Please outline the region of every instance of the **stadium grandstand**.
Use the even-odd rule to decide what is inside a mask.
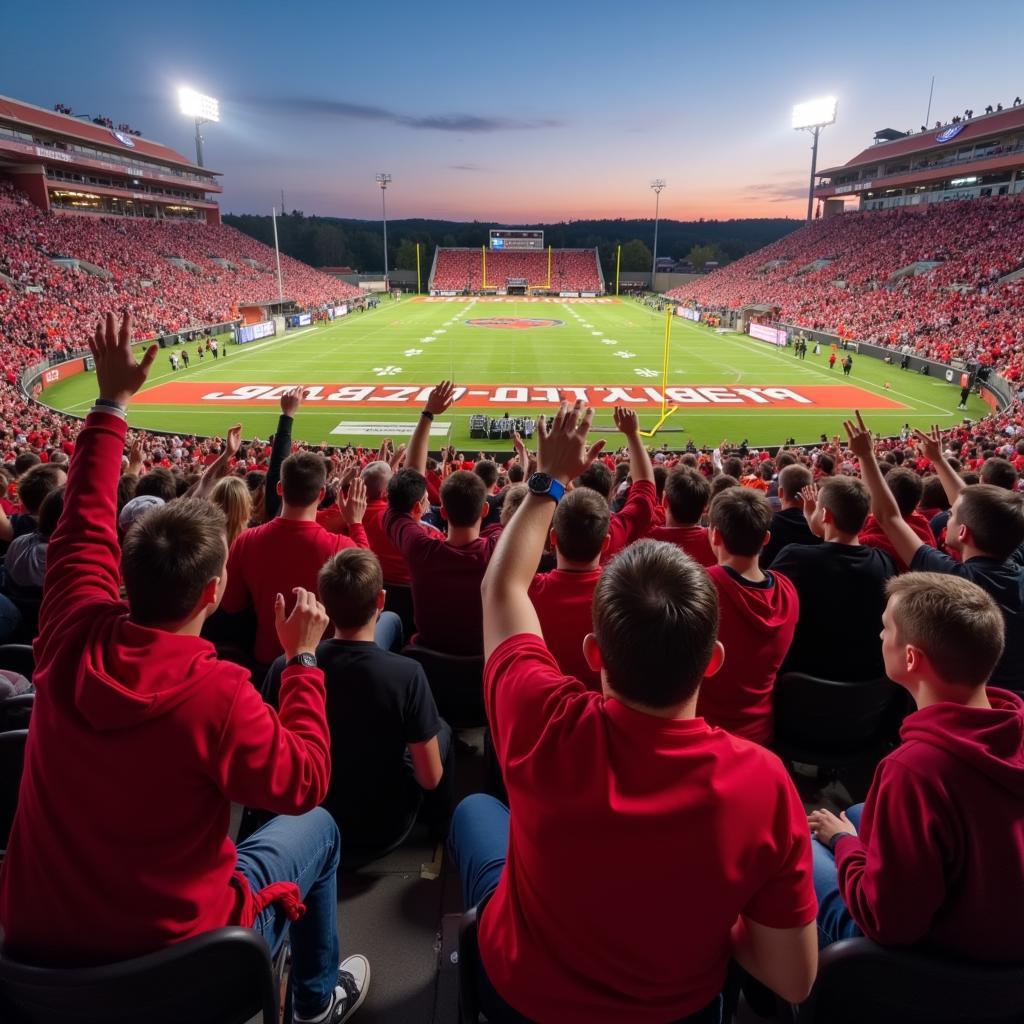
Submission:
[[[408,444],[341,448],[302,440],[314,395],[302,385],[274,387],[272,437],[144,433],[131,421],[154,362],[133,341],[196,333],[216,356],[214,330],[259,314],[326,313],[361,294],[333,275],[281,256],[220,222],[217,175],[128,129],[0,99],[0,1018],[3,1023],[342,1024],[354,1016],[379,1024],[782,1024],[1019,1024],[1024,999],[1024,390],[981,419],[881,438],[852,410],[816,445],[652,447],[628,398],[610,402],[608,436],[594,443],[590,411],[562,401],[536,429],[528,416],[474,417],[474,439],[497,433],[515,448],[495,455],[428,447],[458,398],[451,379],[416,387]],[[952,183],[989,159],[986,138],[1013,139],[1014,111],[992,111],[943,141],[945,130],[884,139],[846,165],[820,172],[823,216],[778,242],[668,294],[678,309],[737,313],[756,307],[791,327],[942,361],[974,360],[1017,382],[1024,367],[1024,160],[967,197]],[[572,295],[567,318],[606,290],[596,250],[544,248],[539,230],[496,228],[486,249],[438,247],[428,281],[432,295]],[[39,404],[20,386],[24,368],[58,362],[87,338],[95,389],[76,418]],[[447,300],[387,304],[369,334],[395,309],[446,310]],[[948,144],[971,149],[954,178],[944,162]],[[677,322],[631,301],[627,309],[666,328]],[[836,189],[849,185],[861,208],[846,213]]]
[[[604,283],[596,249],[551,249],[550,254],[545,250],[523,251],[509,251],[438,247],[428,284],[431,295],[479,294],[564,295],[604,295]]]

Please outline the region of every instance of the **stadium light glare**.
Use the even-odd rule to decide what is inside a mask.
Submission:
[[[195,120],[196,132],[195,136],[196,152],[196,162],[198,166],[204,167],[202,145],[204,140],[200,130],[203,123],[220,122],[218,99],[199,93],[188,87],[183,86],[178,89],[179,110],[182,114]]]
[[[792,114],[792,127],[798,130],[825,126],[835,123],[837,108],[837,98],[829,96],[793,105]]]
[[[810,179],[807,207],[806,221],[810,223],[812,216],[818,145],[820,130],[836,121],[837,101],[835,97],[828,96],[794,105],[792,109],[792,128],[811,132],[813,137]]]

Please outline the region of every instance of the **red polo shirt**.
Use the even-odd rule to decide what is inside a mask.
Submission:
[[[707,568],[717,564],[717,560],[709,542],[709,531],[704,527],[694,525],[673,527],[665,526],[657,527],[649,532],[649,538],[674,544],[697,561],[701,565]]]
[[[580,680],[591,690],[601,692],[600,673],[590,669],[582,653],[583,638],[593,631],[592,608],[594,592],[602,570],[598,568],[590,570],[556,570],[535,575],[529,594],[539,618],[545,643],[563,673]]]

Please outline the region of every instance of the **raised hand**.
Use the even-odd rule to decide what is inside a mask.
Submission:
[[[314,653],[329,621],[326,611],[314,593],[301,588],[295,588],[296,602],[291,614],[285,619],[285,600],[283,594],[277,594],[275,600],[275,625],[279,641],[285,653],[286,660],[290,660],[300,653]]]
[[[305,390],[304,386],[299,385],[288,390],[281,396],[280,403],[282,414],[293,418],[300,406],[303,400]]]
[[[939,425],[933,425],[929,434],[915,428],[913,432],[915,438],[919,443],[926,458],[933,463],[939,462],[942,457],[941,431]]]
[[[628,438],[635,437],[639,431],[640,427],[638,416],[634,410],[626,407],[616,407],[614,411],[614,422],[617,429]]]
[[[810,519],[816,508],[818,501],[819,490],[818,485],[812,483],[806,486],[799,491],[799,495],[803,503],[803,510],[806,518]]]
[[[855,410],[856,424],[848,420],[844,422],[844,428],[847,434],[850,451],[859,459],[870,459],[873,455],[874,448],[872,435],[863,420],[861,413]]]
[[[432,389],[425,406],[425,410],[435,416],[443,413],[452,405],[454,398],[454,384],[450,381],[444,380]]]
[[[95,366],[100,398],[114,402],[123,407],[127,406],[131,398],[144,384],[158,351],[155,345],[148,348],[141,362],[137,362],[131,350],[131,315],[124,312],[119,327],[113,313],[109,313],[97,325],[94,335],[88,342]]]
[[[361,523],[366,509],[367,499],[365,485],[361,477],[357,476],[350,483],[347,494],[343,497],[339,492],[338,504],[339,510],[345,523],[350,526],[354,524]]]
[[[397,449],[392,452],[388,461],[393,471],[397,471],[404,460],[407,448],[405,443],[399,445]]]
[[[236,424],[228,429],[225,446],[225,454],[230,458],[236,457],[241,447],[241,442],[242,424]]]
[[[578,476],[593,463],[605,444],[603,439],[588,447],[586,439],[593,417],[593,408],[584,408],[583,402],[577,401],[572,407],[564,400],[549,426],[546,417],[542,416],[537,420],[538,442],[538,470],[564,483]]]
[[[146,437],[145,433],[141,432],[136,434],[130,449],[127,473],[131,475],[139,475],[144,465],[144,454],[143,454]]]

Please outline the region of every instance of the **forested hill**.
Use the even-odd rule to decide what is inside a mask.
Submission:
[[[623,245],[622,270],[650,271],[654,220],[581,220],[564,223],[503,225],[493,223],[408,219],[388,221],[388,266],[393,269],[415,269],[415,243],[420,243],[425,278],[436,246],[480,246],[486,244],[490,227],[543,228],[546,243],[558,247],[598,247],[607,280],[613,275],[616,245]],[[313,266],[349,266],[363,273],[379,272],[383,267],[381,222],[375,221],[310,216],[296,210],[277,219],[281,251]],[[798,219],[757,219],[707,220],[688,222],[663,219],[659,222],[658,255],[689,261],[700,270],[709,260],[724,264],[768,244],[803,225]],[[272,246],[273,230],[270,216],[225,214],[224,222]]]

